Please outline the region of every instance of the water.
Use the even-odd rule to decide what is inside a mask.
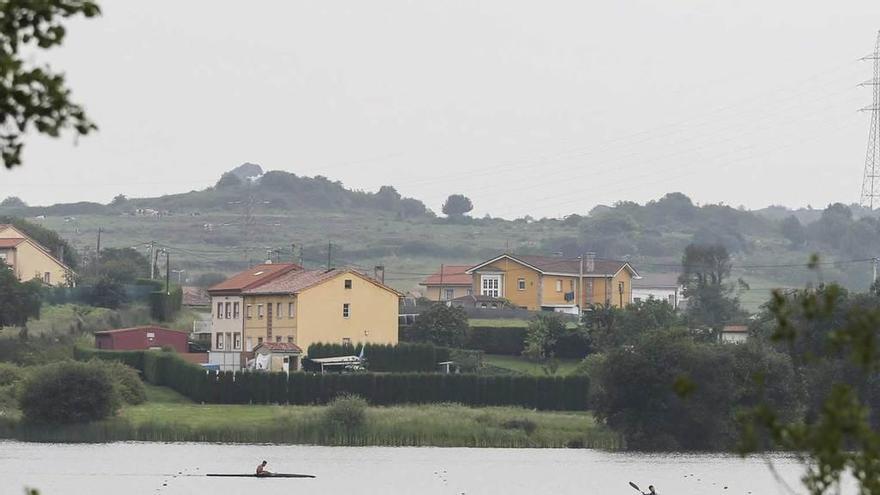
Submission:
[[[759,495],[792,494],[772,473],[765,458],[742,459],[725,455],[650,455],[582,450],[548,449],[502,449],[264,446],[206,444],[115,443],[111,444],[44,444],[1,441],[0,446],[0,494],[22,494],[24,486],[40,488],[42,495],[90,494],[95,495],[255,494],[268,495],[298,493],[326,494],[437,495],[483,494],[526,495],[611,494],[638,495],[627,483],[633,481],[644,489],[653,483],[660,495]],[[205,473],[251,473],[261,459],[269,460],[269,468],[281,472],[315,474],[317,479],[208,478]],[[798,482],[803,469],[791,458],[780,456],[771,459],[777,474],[798,493],[804,493]],[[840,493],[856,493],[851,484]]]

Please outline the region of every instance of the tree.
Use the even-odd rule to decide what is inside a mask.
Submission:
[[[684,288],[683,295],[688,298],[686,318],[692,328],[701,328],[708,331],[707,336],[714,339],[718,337],[723,325],[745,316],[739,305],[738,299],[732,295],[733,286],[726,282],[731,272],[730,256],[723,245],[701,245],[691,244],[686,247],[682,260],[682,272],[678,280]]]
[[[873,293],[852,297],[840,286],[833,284],[826,286],[810,287],[790,293],[774,292],[767,309],[773,318],[770,339],[789,351],[797,367],[808,382],[810,410],[805,419],[790,419],[781,414],[777,405],[762,400],[752,408],[742,440],[742,452],[747,453],[767,449],[780,449],[798,452],[807,469],[803,480],[810,493],[816,495],[832,492],[844,473],[852,474],[859,486],[859,493],[865,495],[880,493],[880,432],[878,428],[880,408],[880,385],[877,374],[880,364],[878,327],[880,323],[880,299]],[[816,267],[818,262],[815,256],[809,265]],[[842,364],[849,368],[849,373],[841,369]],[[769,435],[769,443],[762,437],[765,433]]]
[[[236,175],[230,172],[225,172],[227,173],[222,174],[215,186],[217,189],[221,189],[232,188],[240,186],[243,184],[243,180]]]
[[[791,243],[792,247],[801,247],[807,240],[806,230],[798,219],[794,215],[790,215],[783,220],[780,227],[782,235]]]
[[[120,206],[124,204],[128,201],[128,198],[123,194],[117,194],[110,203],[110,206]]]
[[[47,66],[36,66],[30,61],[36,49],[48,49],[63,42],[66,32],[62,20],[79,15],[90,18],[101,14],[97,3],[87,0],[6,0],[0,4],[0,89],[0,114],[4,131],[0,133],[0,158],[8,169],[20,164],[23,147],[23,136],[32,129],[52,137],[58,137],[61,131],[72,128],[77,135],[85,135],[98,128],[88,119],[81,106],[72,102],[70,91],[65,85],[64,74],[54,72]]]
[[[114,414],[121,405],[117,387],[105,368],[92,364],[70,361],[63,361],[38,368],[23,384],[19,404],[25,419],[32,422],[58,424],[79,423],[104,419]]]
[[[24,326],[29,318],[39,318],[42,301],[42,292],[41,283],[37,280],[20,282],[9,266],[0,260],[0,326]]]
[[[150,263],[147,257],[133,248],[106,248],[101,251],[98,269],[99,277],[104,277],[120,283],[130,283],[139,278],[149,276]]]
[[[462,308],[449,306],[442,303],[435,303],[427,310],[419,314],[412,326],[412,331],[419,340],[431,342],[436,345],[452,347],[461,347],[465,341],[469,327],[467,315]]]
[[[119,281],[107,276],[102,276],[94,282],[87,297],[88,303],[93,306],[111,309],[117,309],[129,300],[124,286]]]
[[[528,324],[524,345],[523,355],[535,362],[542,363],[547,374],[554,374],[559,364],[555,359],[557,343],[565,336],[567,331],[566,324],[558,315],[550,313],[546,314],[541,313],[535,316]]]
[[[393,186],[384,185],[383,184],[375,195],[375,199],[379,208],[383,210],[387,210],[389,211],[394,210],[401,198],[401,196]]]
[[[473,209],[472,201],[467,197],[461,194],[451,194],[447,199],[442,206],[442,212],[450,218],[462,218]]]
[[[27,204],[17,196],[9,196],[0,202],[0,207],[13,207],[17,208],[21,207],[22,208],[27,207]]]

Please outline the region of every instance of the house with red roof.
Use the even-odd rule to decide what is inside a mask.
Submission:
[[[596,304],[623,307],[632,302],[632,283],[640,275],[628,261],[600,259],[589,253],[579,258],[569,258],[550,256],[524,255],[505,253],[466,269],[466,273],[472,277],[472,287],[475,295],[506,299],[515,307],[536,311],[542,310],[578,314]]]
[[[424,297],[434,301],[450,301],[473,294],[473,277],[467,271],[471,265],[441,265],[440,269],[423,280],[419,285],[424,287]]]
[[[276,265],[260,265],[233,276],[228,280],[209,289],[215,314],[212,330],[211,363],[220,364],[221,369],[238,369],[254,357],[254,352],[259,348],[278,354],[286,350],[262,344],[289,344],[305,352],[312,343],[371,343],[394,344],[398,343],[398,313],[400,293],[369,276],[351,268],[336,268],[328,270],[305,270],[299,267],[273,270]]]
[[[73,282],[73,271],[44,247],[12,225],[0,224],[0,261],[4,262],[15,274],[19,280],[26,281],[36,279],[47,285],[53,286],[66,285]]]

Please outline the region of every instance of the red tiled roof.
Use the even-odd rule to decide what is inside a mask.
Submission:
[[[27,240],[23,238],[4,238],[0,240],[0,248],[10,248],[15,247]]]
[[[276,264],[263,264],[252,267],[247,270],[243,271],[208,289],[208,293],[228,291],[242,291],[269,281],[276,277],[295,270],[301,270],[301,266],[291,263],[278,263]]]
[[[429,276],[419,285],[461,285],[470,286],[473,282],[473,276],[465,273],[470,267],[470,265],[442,265],[442,277],[440,271]]]
[[[291,343],[277,342],[264,342],[255,346],[255,350],[261,348],[265,348],[271,351],[280,352],[302,353],[303,352],[301,348],[295,344]]]
[[[569,258],[529,255],[503,254],[489,261],[499,260],[507,257],[514,261],[518,261],[531,266],[544,273],[555,273],[578,276],[580,268],[580,261],[576,258]],[[635,269],[626,261],[602,259],[595,259],[593,270],[589,270],[585,261],[584,276],[612,276],[625,267],[629,267],[635,273]],[[470,268],[471,271],[490,262],[488,261]]]
[[[111,334],[127,332],[134,331],[162,331],[182,333],[187,333],[182,331],[168,328],[151,325],[143,326],[124,328],[116,329],[94,332],[95,335],[102,334]]]
[[[258,285],[242,292],[246,294],[292,294],[297,293],[340,275],[348,273],[368,281],[382,288],[400,295],[397,291],[370,277],[348,268],[335,268],[330,270],[303,270],[288,272],[267,282]]]

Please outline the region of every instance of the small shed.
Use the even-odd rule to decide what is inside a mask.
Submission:
[[[300,360],[303,353],[302,349],[294,343],[270,342],[264,342],[257,345],[254,349],[254,356],[253,365],[254,369],[261,371],[278,372],[280,371],[287,372],[295,371],[300,369]]]
[[[725,343],[745,343],[748,339],[748,326],[744,325],[725,325],[722,330],[721,335],[721,341]]]
[[[159,349],[169,346],[179,353],[188,353],[188,333],[180,331],[156,326],[142,326],[137,327],[117,329],[95,332],[95,342],[96,348],[106,350],[140,350]]]

